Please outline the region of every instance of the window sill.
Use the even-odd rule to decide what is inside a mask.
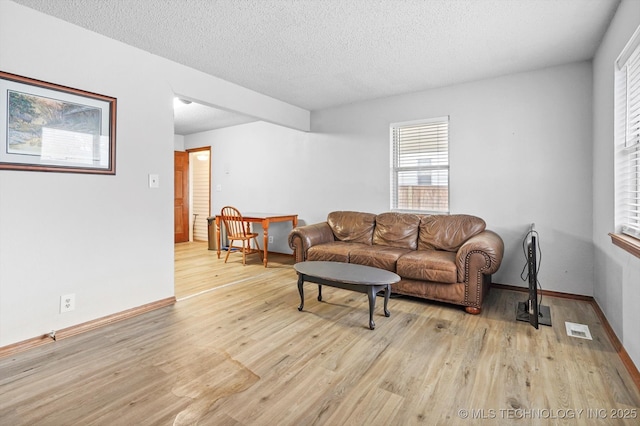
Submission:
[[[609,235],[611,238],[613,244],[619,247],[628,252],[636,257],[640,258],[640,240],[623,234],[618,234],[610,233]]]

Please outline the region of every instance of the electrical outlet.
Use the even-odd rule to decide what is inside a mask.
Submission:
[[[274,239],[273,241],[273,236],[269,236],[268,238],[268,242],[269,244],[273,243]]]
[[[67,294],[69,295],[64,295],[60,297],[60,313],[64,313],[66,312],[73,311],[75,308],[75,294]]]

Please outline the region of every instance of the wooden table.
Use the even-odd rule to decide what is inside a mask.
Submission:
[[[369,327],[372,331],[376,327],[372,317],[375,308],[376,296],[378,292],[384,290],[384,315],[389,318],[388,303],[391,291],[391,285],[400,281],[400,277],[393,272],[369,266],[339,262],[323,261],[307,261],[294,264],[294,268],[298,274],[298,288],[301,300],[298,310],[302,311],[304,307],[304,298],[303,285],[305,281],[318,284],[318,301],[322,301],[322,284],[338,288],[345,289],[367,294],[369,302]]]
[[[268,231],[270,223],[291,221],[294,229],[297,225],[297,214],[282,214],[274,213],[252,212],[242,214],[244,221],[251,223],[261,223],[263,230],[263,247],[264,253],[263,260],[265,269],[268,263]],[[216,214],[215,219],[215,224],[217,247],[217,255],[220,260],[221,253],[221,239],[220,226],[221,216]]]

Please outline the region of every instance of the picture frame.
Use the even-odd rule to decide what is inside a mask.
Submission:
[[[115,137],[116,133],[116,98],[72,88],[0,71],[0,170],[11,170],[80,173],[115,175],[116,151]]]

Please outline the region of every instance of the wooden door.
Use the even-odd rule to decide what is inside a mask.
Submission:
[[[188,188],[189,170],[189,154],[186,152],[175,151],[174,162],[174,225],[175,243],[189,241],[189,192]]]

